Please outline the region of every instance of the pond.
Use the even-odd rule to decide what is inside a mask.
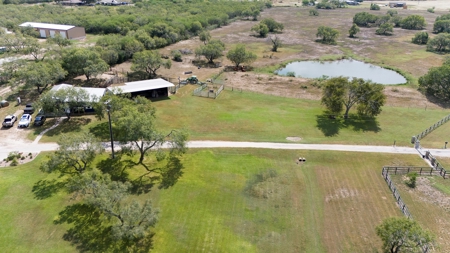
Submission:
[[[318,62],[320,61],[305,61],[288,63],[285,68],[275,71],[279,75],[287,75],[288,72],[294,72],[297,77],[312,78],[319,78],[324,76],[333,77],[338,77],[338,76],[362,78],[366,80],[370,80],[373,82],[386,85],[403,84],[408,81],[401,75],[394,71],[370,64],[359,61],[348,59],[344,59],[346,60]]]

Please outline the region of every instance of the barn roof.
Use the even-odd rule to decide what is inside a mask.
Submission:
[[[107,89],[115,93],[129,93],[142,91],[153,90],[163,88],[173,87],[175,85],[163,79],[159,78],[157,79],[146,80],[131,82],[126,82],[124,86],[108,87]]]
[[[68,30],[73,28],[76,26],[68,25],[53,24],[45,23],[27,22],[26,22],[18,26],[23,27],[27,27],[40,28],[47,29],[64,30]]]
[[[87,102],[95,102],[99,100],[103,96],[105,92],[105,88],[101,88],[83,87],[75,87],[69,84],[60,84],[52,87],[51,91],[57,91],[63,89],[70,88],[72,87],[76,89],[81,89],[86,91],[89,95],[89,100],[91,101],[84,101]]]

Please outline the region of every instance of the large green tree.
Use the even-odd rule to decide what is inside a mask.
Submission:
[[[213,61],[223,55],[222,51],[223,52],[225,48],[225,44],[222,41],[218,40],[211,40],[205,45],[201,46],[195,50],[195,54],[198,56],[204,56],[208,61],[208,63],[213,63]]]
[[[63,51],[62,59],[63,63],[62,65],[65,70],[72,76],[80,75],[84,75],[89,82],[91,77],[94,77],[108,70],[109,68],[108,64],[101,58],[100,54],[91,48],[70,48]]]
[[[430,68],[427,74],[419,78],[419,84],[421,89],[425,90],[429,94],[443,100],[450,100],[450,64],[444,64],[443,66]]]
[[[159,68],[163,67],[169,69],[170,69],[172,64],[170,59],[164,60],[158,51],[145,50],[141,52],[136,53],[133,57],[133,62],[130,70],[137,71],[142,71],[148,74],[148,78],[154,78],[157,76],[156,72]]]
[[[283,28],[284,30],[284,26],[283,24],[276,21],[272,18],[265,18],[259,23],[264,24],[268,27],[270,33],[278,32],[282,32]]]
[[[132,163],[143,166],[148,171],[139,178],[146,176],[153,182],[160,182],[160,187],[165,188],[173,184],[181,174],[182,164],[178,158],[187,151],[186,146],[187,135],[185,131],[177,130],[173,130],[164,133],[156,128],[156,122],[155,109],[151,104],[150,100],[139,96],[131,99],[121,96],[104,96],[102,100],[108,100],[111,107],[110,111],[114,129],[115,139],[123,144],[122,152],[129,155],[133,159],[137,152],[137,161]],[[147,159],[151,153],[155,154],[155,157]],[[105,111],[104,108],[97,110],[101,113]],[[98,105],[103,106],[100,102]],[[162,149],[166,147],[169,149]]]
[[[63,175],[78,176],[90,169],[95,158],[99,154],[103,152],[103,147],[93,135],[86,133],[79,133],[81,134],[67,135],[63,135],[57,143],[59,146],[57,150],[49,155],[47,160],[41,164],[40,169],[44,172],[50,173],[57,172]]]
[[[100,98],[91,96],[87,91],[78,87],[66,87],[55,90],[50,90],[41,95],[39,99],[36,103],[36,107],[41,108],[44,113],[49,115],[53,115],[57,116],[62,115],[65,109],[70,108],[89,105],[93,106],[98,102]]]
[[[412,43],[421,45],[423,44],[427,44],[428,42],[429,36],[427,32],[420,32],[416,33],[412,40]]]
[[[18,71],[18,76],[19,80],[29,87],[36,87],[38,92],[41,93],[50,85],[56,84],[60,80],[64,79],[67,73],[62,67],[58,61],[40,61],[36,62],[30,63],[26,66]]]
[[[433,38],[429,39],[427,43],[427,50],[430,51],[440,52],[444,52],[450,49],[450,34],[446,33],[440,33]]]
[[[247,51],[244,45],[240,44],[236,45],[233,49],[229,50],[226,56],[232,63],[234,63],[236,68],[237,68],[241,65],[240,64],[253,62],[257,57],[254,53]]]
[[[357,105],[358,114],[373,117],[381,113],[381,107],[385,104],[386,97],[383,92],[384,86],[380,84],[374,84],[368,81],[362,79],[354,78],[351,80],[345,77],[338,77],[327,80],[323,89],[322,102],[328,110],[334,115],[341,113],[345,107],[344,118],[348,118],[350,109],[355,105]]]
[[[404,217],[392,217],[384,220],[380,225],[376,227],[376,233],[380,238],[383,242],[383,252],[388,253],[417,252],[422,252],[422,247],[425,247],[427,245],[431,245],[434,241],[434,237],[428,230],[424,230],[417,222],[411,219]]]
[[[319,26],[316,36],[322,43],[329,44],[336,44],[336,39],[337,39],[339,35],[339,31],[330,27],[324,26]]]

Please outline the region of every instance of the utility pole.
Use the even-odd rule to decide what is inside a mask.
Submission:
[[[112,131],[112,127],[110,115],[111,106],[108,101],[106,104],[106,106],[108,115],[109,127],[110,135],[111,145],[112,155],[112,159],[115,159],[114,149],[113,136]]]

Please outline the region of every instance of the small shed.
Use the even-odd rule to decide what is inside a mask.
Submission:
[[[121,93],[130,93],[132,97],[141,96],[148,98],[155,98],[168,97],[170,94],[170,88],[175,85],[163,79],[159,78],[157,79],[145,80],[125,83],[123,86],[111,87],[106,88],[111,92],[116,93],[114,94]]]
[[[31,27],[38,31],[41,38],[53,37],[57,34],[60,34],[63,38],[72,39],[81,39],[86,37],[85,29],[82,27],[78,27],[70,25],[50,24],[46,23],[26,22],[18,26],[23,27]]]

